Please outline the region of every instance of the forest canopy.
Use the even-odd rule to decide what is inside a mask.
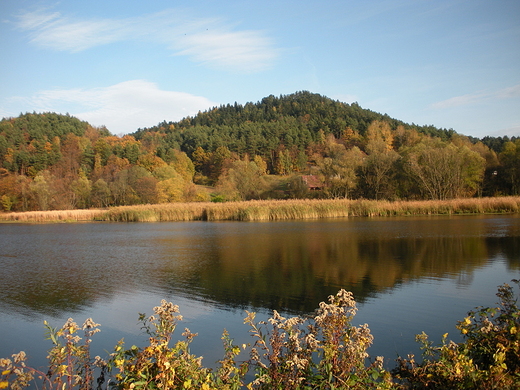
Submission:
[[[520,191],[520,139],[504,137],[485,137],[481,140],[459,134],[453,130],[410,124],[361,107],[357,103],[347,104],[313,93],[303,91],[279,97],[269,96],[256,103],[222,105],[175,122],[166,122],[122,136],[114,136],[105,127],[95,127],[72,116],[53,113],[28,113],[0,121],[0,209],[6,211],[69,209],[133,204],[190,201],[304,198],[439,199],[478,196],[518,195]]]

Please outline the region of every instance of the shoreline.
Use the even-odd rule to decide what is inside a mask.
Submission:
[[[292,220],[352,217],[385,217],[408,216],[459,215],[497,214],[512,214],[520,212],[520,197],[509,197],[465,198],[440,201],[436,200],[404,201],[331,199],[317,200],[304,199],[286,200],[261,200],[219,203],[203,202],[153,204],[111,207],[106,209],[86,209],[16,212],[0,213],[0,223],[36,223],[119,222],[167,222],[190,221],[259,221]]]

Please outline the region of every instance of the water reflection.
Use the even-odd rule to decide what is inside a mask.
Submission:
[[[466,220],[429,219],[425,220],[373,221],[330,221],[326,223],[281,223],[278,227],[271,224],[255,226],[255,232],[240,232],[216,235],[212,244],[214,257],[209,266],[201,267],[192,274],[193,284],[202,287],[202,294],[210,299],[232,306],[244,307],[251,306],[298,312],[311,312],[322,299],[342,287],[353,291],[358,302],[394,287],[406,281],[424,278],[455,278],[459,284],[468,284],[475,269],[483,266],[498,254],[505,254],[512,268],[518,265],[519,253],[509,249],[519,245],[518,229],[513,237],[497,237],[491,221],[474,219],[470,223]]]
[[[461,286],[471,283],[473,272],[499,257],[506,259],[510,270],[520,270],[520,221],[514,216],[489,216],[484,217],[453,217],[394,219],[368,219],[258,223],[227,223],[195,222],[187,223],[36,225],[0,225],[0,276],[3,286],[0,290],[0,308],[5,312],[26,316],[43,314],[57,316],[91,307],[114,296],[142,291],[161,296],[174,294],[185,298],[210,302],[226,308],[256,307],[295,312],[310,312],[325,297],[341,288],[352,290],[359,303],[409,281],[427,278],[451,278]]]

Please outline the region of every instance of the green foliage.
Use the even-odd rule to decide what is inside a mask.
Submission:
[[[456,325],[465,339],[460,344],[447,340],[448,334],[444,335],[440,346],[434,346],[425,333],[416,336],[423,349],[423,363],[417,363],[413,355],[398,359],[398,367],[390,372],[383,368],[383,357],[376,357],[372,362],[367,351],[374,340],[367,325],[353,326],[352,322],[357,311],[352,293],[342,290],[325,302],[321,302],[313,316],[285,318],[275,311],[268,321],[255,322],[255,313],[248,311],[244,323],[249,325],[254,343],[236,346],[225,329],[222,336],[224,355],[216,369],[202,367],[202,358],[190,353],[190,344],[197,335],[185,328],[182,340],[172,343],[174,333],[182,317],[177,306],[164,300],[155,308],[153,316],[139,315],[142,328],[149,336],[149,345],[143,347],[133,346],[126,349],[123,339],[117,343],[107,362],[98,357],[92,359],[90,355],[91,339],[100,326],[88,318],[81,329],[71,318],[58,330],[45,323],[48,338],[53,345],[49,352],[49,367],[46,373],[27,366],[25,352],[14,354],[11,359],[0,359],[0,388],[25,389],[35,380],[40,382],[42,389],[85,390],[94,388],[101,389],[106,380],[112,389],[216,389],[237,390],[245,387],[252,389],[517,389],[520,384],[520,311],[512,287],[505,283],[496,294],[500,299],[499,306],[494,308],[477,308]],[[85,335],[83,343],[77,333],[83,329]],[[245,378],[249,372],[256,376],[250,382]],[[250,359],[238,361],[248,353]]]
[[[458,146],[453,143],[448,143],[437,140],[426,140],[417,144],[406,153],[405,169],[418,184],[422,191],[428,198],[442,200],[473,195],[477,191],[482,180],[485,168],[485,160],[476,152],[471,150],[465,145]]]
[[[320,196],[335,198],[412,199],[507,195],[520,193],[519,140],[513,137],[476,139],[459,135],[452,130],[408,124],[385,115],[361,108],[357,103],[347,104],[305,91],[289,95],[269,96],[256,103],[223,105],[176,122],[163,122],[152,128],[139,130],[133,134],[120,137],[111,135],[106,128],[96,128],[71,116],[53,113],[27,114],[0,120],[0,170],[0,198],[3,211],[21,211],[103,207],[137,204],[209,200],[202,192],[196,193],[193,183],[209,186],[219,184],[227,199],[279,199],[317,196],[316,191],[296,191],[271,187],[259,179],[257,188],[240,189],[242,183],[251,182],[250,170],[232,167],[235,162],[252,160],[260,170],[262,177],[272,174],[287,177],[294,175],[319,175],[324,184]],[[136,165],[153,174],[136,178],[132,171]],[[157,173],[163,166],[173,167],[177,175]]]
[[[446,389],[518,389],[520,385],[520,309],[517,305],[517,299],[510,285],[504,284],[498,288],[499,306],[492,308],[478,308],[469,312],[467,317],[462,321],[458,322],[457,326],[464,338],[464,343],[455,343],[447,340],[448,333],[444,335],[440,346],[434,346],[425,333],[418,335],[417,340],[422,346],[424,361],[418,365],[413,356],[399,359],[399,366],[395,371],[396,376],[405,380],[408,388],[419,389],[433,388]],[[516,284],[520,284],[519,280],[513,280]]]
[[[68,389],[87,390],[92,389],[96,380],[99,390],[105,379],[106,369],[106,363],[97,355],[93,360],[90,355],[90,345],[93,335],[99,331],[99,324],[94,323],[90,318],[85,321],[81,329],[71,318],[59,329],[53,328],[45,321],[45,325],[47,337],[53,345],[48,354],[49,364],[46,373],[26,365],[26,356],[24,352],[12,355],[12,359],[0,359],[1,376],[0,389],[9,387],[14,390],[18,390],[29,387],[31,382],[35,380],[40,382],[43,390],[59,390]],[[78,334],[82,329],[84,333],[84,342]],[[94,377],[94,370],[98,370],[99,376],[95,381]]]
[[[283,95],[279,97],[269,96],[256,103],[223,105],[184,119],[178,122],[164,122],[152,128],[138,130],[134,135],[137,140],[145,139],[148,133],[162,133],[166,135],[162,140],[165,148],[174,148],[178,146],[190,156],[199,148],[211,153],[221,146],[227,146],[231,152],[238,153],[241,157],[245,154],[262,156],[270,164],[269,169],[273,172],[281,172],[283,165],[277,167],[275,163],[278,156],[272,155],[282,144],[285,149],[291,150],[294,146],[297,150],[303,151],[313,144],[319,143],[322,136],[332,135],[340,140],[347,128],[354,132],[363,136],[373,121],[385,122],[388,127],[395,130],[399,126],[409,129],[416,128],[419,132],[447,140],[454,134],[453,130],[437,129],[432,126],[425,127],[410,125],[385,115],[361,108],[357,103],[347,104],[305,91],[301,91],[290,95]]]
[[[520,194],[520,139],[518,139],[514,142],[506,142],[503,147],[503,149],[499,155],[499,159],[503,168],[497,173],[501,176],[504,176],[504,181],[508,191],[513,194]]]
[[[135,346],[124,350],[124,342],[120,340],[108,363],[110,370],[118,371],[115,377],[117,382],[113,387],[119,389],[178,389],[201,388],[208,378],[209,370],[202,367],[201,360],[189,352],[189,345],[196,335],[192,333],[186,328],[184,334],[186,340],[178,341],[173,347],[169,344],[178,322],[182,319],[177,306],[162,300],[161,305],[154,308],[155,315],[147,317],[142,313],[139,318],[143,328],[150,337],[149,346],[142,348]]]
[[[255,162],[246,160],[247,161],[236,161],[232,163],[230,167],[225,173],[221,175],[216,187],[218,193],[229,200],[243,200],[258,199],[261,195],[268,188],[263,176],[262,170]]]

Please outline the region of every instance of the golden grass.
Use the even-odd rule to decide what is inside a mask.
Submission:
[[[76,222],[91,221],[95,220],[106,212],[106,210],[96,209],[77,209],[75,210],[64,210],[42,211],[16,212],[0,213],[0,221],[7,222]]]
[[[154,222],[159,221],[189,221],[200,220],[217,221],[221,220],[252,221],[307,219],[351,217],[402,216],[501,213],[518,213],[520,209],[520,197],[497,197],[495,198],[470,198],[441,201],[387,201],[338,199],[334,200],[276,200],[217,203],[203,202],[159,204],[149,205],[122,206],[105,209],[24,212],[20,213],[0,213],[0,221],[37,222],[84,221]]]

